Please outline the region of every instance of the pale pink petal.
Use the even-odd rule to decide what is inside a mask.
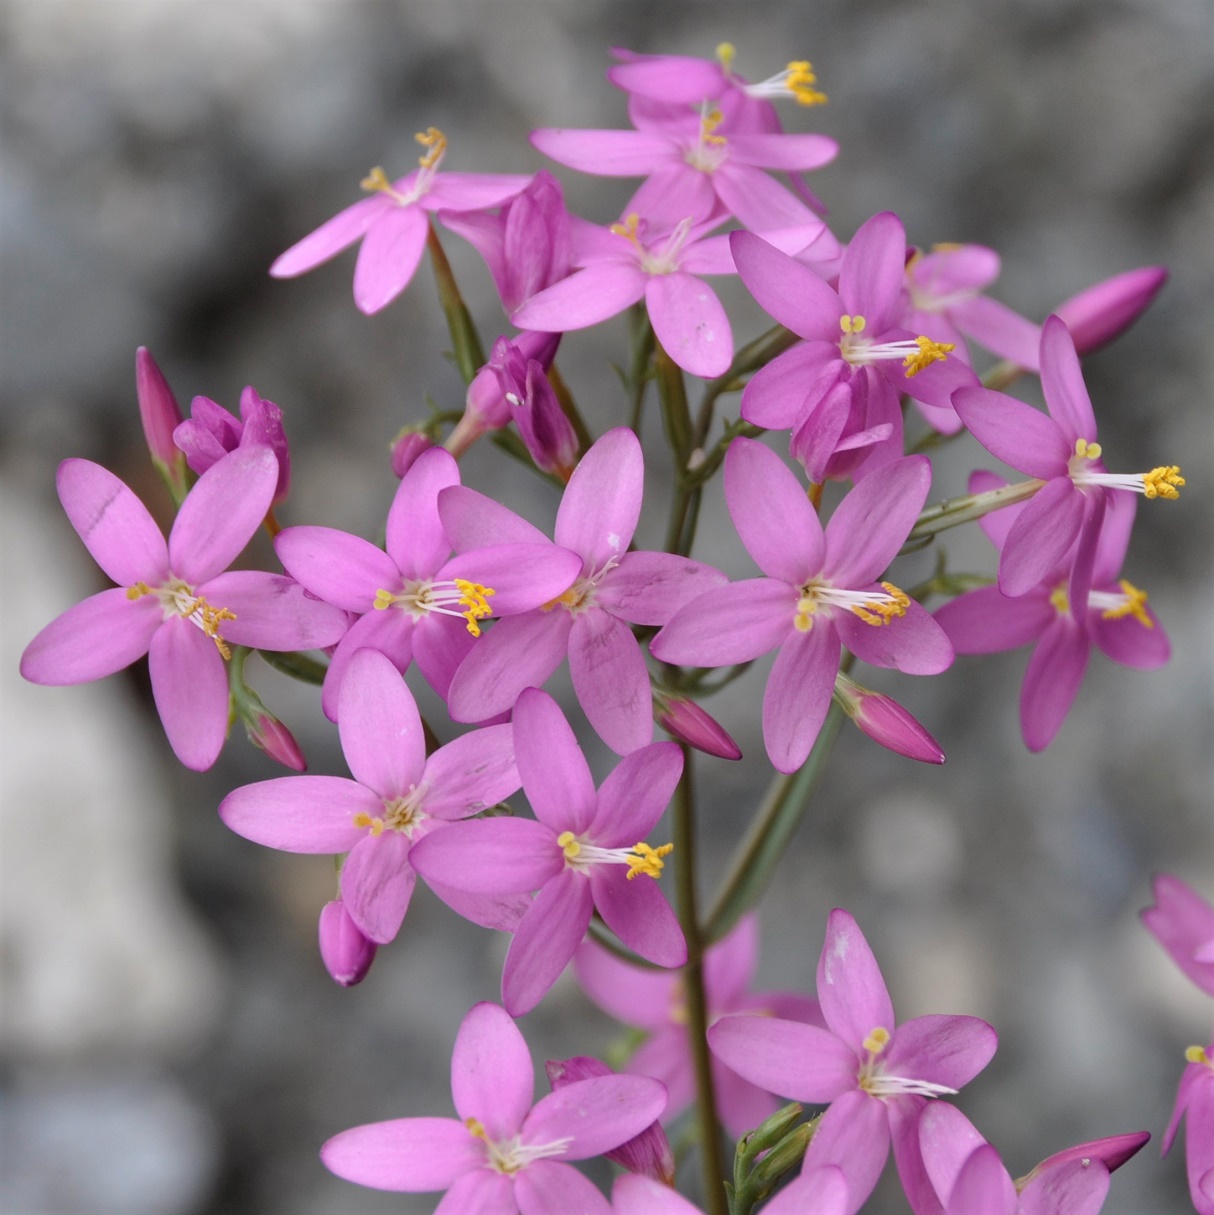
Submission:
[[[861,1091],[847,1092],[830,1106],[819,1124],[803,1160],[802,1173],[807,1175],[824,1166],[835,1166],[842,1171],[846,1180],[848,1197],[844,1212],[853,1215],[864,1205],[875,1186],[888,1156],[890,1133],[884,1103]]]
[[[504,506],[471,488],[461,485],[447,488],[439,493],[439,512],[441,521],[454,549],[459,553],[506,544],[527,544],[550,545],[551,541],[538,529]]]
[[[367,835],[354,846],[343,864],[340,879],[342,899],[353,922],[364,935],[377,944],[386,944],[395,939],[405,915],[416,883],[416,873],[409,863],[410,841],[403,833],[388,829],[378,836]]]
[[[460,483],[458,467],[452,455],[441,447],[434,447],[422,453],[407,472],[396,492],[388,514],[386,528],[386,549],[404,579],[430,578],[449,556],[451,547],[438,515],[437,498],[442,489]]]
[[[1104,495],[1106,500],[1106,509],[1101,529],[1092,573],[1093,585],[1103,586],[1116,581],[1126,558],[1140,495],[1132,493],[1113,493]]]
[[[522,1215],[597,1215],[611,1215],[611,1207],[607,1200],[588,1178],[574,1168],[556,1161],[544,1159],[535,1162],[515,1177],[515,1197]],[[487,1211],[484,1215],[497,1215]]]
[[[606,71],[607,80],[619,89],[659,101],[697,105],[704,99],[718,97],[725,86],[724,72],[718,62],[690,56],[660,54],[648,55],[613,46],[610,53],[624,62],[613,64]]]
[[[748,381],[741,397],[741,413],[744,420],[767,429],[784,429],[792,427],[806,408],[811,408],[846,373],[846,366],[840,358],[837,343],[822,341],[799,342],[758,370]]]
[[[844,253],[839,273],[839,290],[844,312],[865,317],[867,333],[882,335],[896,320],[902,292],[906,252],[905,230],[900,219],[893,212],[884,212],[873,216],[858,229]]]
[[[410,863],[426,880],[473,894],[516,894],[534,891],[561,873],[566,872],[563,854],[550,828],[528,819],[507,816],[450,823],[419,838],[410,855]]]
[[[590,883],[595,905],[606,924],[626,946],[642,958],[661,966],[671,968],[682,966],[687,961],[687,948],[678,920],[662,892],[657,879],[641,874],[630,880],[624,865],[598,865],[591,870]]]
[[[771,1017],[732,1015],[722,1018],[709,1028],[708,1039],[713,1053],[735,1072],[767,1091],[789,1099],[815,1103],[833,1102],[856,1087],[858,1061],[854,1052],[836,1035],[821,1028]]]
[[[298,853],[336,854],[348,851],[365,835],[365,829],[353,824],[357,815],[378,816],[384,811],[381,799],[357,782],[338,777],[305,775],[284,777],[243,786],[232,791],[220,804],[219,815],[226,826],[242,837],[271,848]]]
[[[173,525],[168,542],[170,566],[174,574],[190,584],[205,582],[227,568],[249,542],[270,508],[278,479],[278,462],[271,448],[259,446],[239,447],[216,463],[201,476],[184,501]]]
[[[651,276],[645,291],[646,305],[656,338],[675,364],[691,374],[704,378],[716,378],[728,370],[733,358],[733,339],[728,317],[713,289],[702,280],[684,272],[678,271],[663,275]]]
[[[391,660],[374,649],[360,649],[351,658],[338,695],[338,722],[342,748],[353,777],[387,801],[404,796],[420,781],[425,761],[425,738],[415,700]]]
[[[356,262],[353,285],[354,297],[357,306],[364,314],[371,315],[385,307],[406,287],[416,271],[426,245],[428,221],[422,209],[416,206],[393,206],[378,217],[364,237]]]
[[[604,781],[598,793],[598,806],[589,830],[596,844],[607,847],[630,847],[647,836],[660,819],[670,800],[683,770],[682,751],[676,743],[660,742],[645,746],[625,756]]]
[[[1031,593],[1014,598],[1003,595],[997,587],[991,586],[965,593],[937,610],[934,615],[958,654],[987,654],[1017,648],[1035,640],[1058,614],[1046,595]]]
[[[163,536],[144,505],[124,483],[106,469],[88,460],[75,458],[62,461],[56,475],[57,492],[70,521],[96,562],[112,580],[122,586],[131,586],[140,580],[156,586],[168,576],[168,552]]]
[[[998,301],[982,295],[976,295],[956,303],[950,309],[951,316],[958,328],[979,345],[997,355],[1031,371],[1037,371],[1039,363],[1040,327]]]
[[[445,819],[461,818],[488,808],[502,801],[518,789],[521,783],[515,761],[512,725],[500,724],[469,732],[438,748],[425,762],[422,783],[426,789],[424,804],[425,812],[433,817]]]
[[[242,571],[225,572],[195,588],[211,607],[226,609],[235,614],[235,619],[221,621],[220,632],[224,639],[234,644],[277,651],[304,650],[336,645],[348,630],[347,612],[309,593],[293,578],[257,571]]]
[[[930,1015],[913,1019],[898,1027],[883,1057],[886,1072],[960,1089],[982,1070],[994,1055],[997,1045],[997,1035],[990,1025],[976,1017],[949,1015]]]
[[[706,591],[726,584],[725,576],[713,568],[674,554],[655,552],[629,552],[622,556],[618,566],[600,580],[596,602],[615,616],[634,624],[664,626],[678,609]]]
[[[570,1137],[564,1156],[568,1160],[588,1159],[607,1152],[639,1134],[660,1118],[666,1105],[666,1092],[660,1083],[646,1076],[619,1074],[588,1078],[565,1085],[538,1101],[523,1123],[521,1139],[524,1144],[540,1144]]]
[[[543,886],[520,924],[507,954],[502,977],[503,1003],[512,1016],[522,1016],[537,1005],[563,971],[584,937],[591,917],[593,903],[589,880],[580,873],[566,867]]]
[[[445,1118],[403,1118],[351,1128],[328,1140],[321,1149],[321,1159],[328,1169],[341,1178],[377,1189],[404,1192],[427,1192],[447,1189],[464,1174],[485,1164],[484,1145],[470,1134],[461,1122]]]
[[[766,575],[798,587],[822,569],[825,547],[823,528],[802,486],[776,453],[758,441],[739,437],[731,443],[725,459],[724,483],[727,506],[744,547]]]
[[[847,612],[836,613],[833,623],[845,646],[863,661],[872,665],[920,675],[936,674],[948,668],[954,659],[953,647],[947,635],[935,619],[917,601],[911,600],[903,616],[892,619],[887,624],[874,626]]]
[[[272,264],[269,272],[273,277],[288,278],[301,274],[330,259],[362,237],[377,217],[394,205],[386,195],[377,195],[359,201],[342,211],[280,255]]]
[[[632,431],[625,427],[618,427],[608,431],[594,443],[577,465],[566,487],[556,519],[554,538],[557,545],[575,552],[584,559],[588,572],[599,570],[609,559],[619,560],[629,549],[640,515],[643,487],[643,456],[640,442]]]
[[[999,563],[998,586],[1004,594],[1016,596],[1028,593],[1050,578],[1066,556],[1080,530],[1085,510],[1085,495],[1074,486],[1069,476],[1061,475],[1047,482],[1023,507],[1009,530]]]
[[[1052,417],[1073,447],[1076,440],[1082,438],[1090,442],[1096,439],[1096,421],[1072,337],[1065,323],[1058,316],[1050,316],[1043,324],[1041,338],[1041,383],[1047,406]]]
[[[522,1034],[511,1017],[499,1005],[483,1002],[474,1006],[464,1018],[456,1038],[451,1060],[451,1085],[454,1104],[459,1117],[464,1120],[475,1119],[481,1123],[489,1140],[504,1141],[518,1134],[532,1105],[534,1089],[533,1065],[530,1053]]]
[[[589,327],[614,316],[644,297],[648,278],[635,263],[595,263],[580,270],[531,297],[511,319],[518,328],[548,332],[563,332]]]
[[[145,596],[131,601],[123,588],[112,588],[82,601],[52,621],[37,634],[22,654],[20,668],[22,676],[33,683],[56,686],[84,683],[104,677],[124,668],[147,653],[155,634],[163,622],[163,611],[156,596]]]
[[[677,995],[677,978],[659,971],[629,964],[592,941],[588,941],[578,948],[573,960],[574,972],[580,985],[593,1002],[610,1016],[626,1024],[650,1031],[657,1030],[667,1025]]]
[[[797,591],[786,582],[767,578],[742,581],[707,591],[679,610],[650,643],[650,652],[660,661],[686,665],[713,667],[749,661],[771,651],[785,641],[791,631],[797,600]]]
[[[1030,659],[1021,689],[1020,718],[1023,738],[1030,751],[1041,751],[1047,747],[1059,730],[1078,692],[1090,655],[1090,642],[1084,630],[1068,615],[1060,615],[1043,634]]]
[[[275,551],[287,572],[309,591],[325,601],[349,611],[365,613],[371,610],[378,590],[383,589],[396,594],[401,588],[402,582],[399,568],[387,553],[362,538],[327,527],[313,526],[298,526],[283,529],[275,539]]]
[[[1005,463],[1029,476],[1047,479],[1065,474],[1074,448],[1056,422],[1046,414],[1008,395],[983,388],[961,388],[954,394],[952,404],[967,427],[985,448]]]
[[[987,1142],[959,1109],[945,1102],[929,1102],[918,1120],[917,1129],[921,1157],[927,1178],[941,1204],[947,1200],[962,1166],[971,1154]],[[919,1206],[912,1204],[918,1215]]]
[[[844,311],[840,297],[811,270],[750,232],[731,233],[730,245],[738,271],[749,291],[770,315],[802,338],[837,343],[840,336],[839,318]]]
[[[520,778],[537,819],[556,832],[571,830],[579,834],[588,828],[594,817],[597,799],[591,773],[573,731],[557,703],[551,696],[535,688],[522,691],[514,708],[513,727],[515,752]]]
[[[967,1215],[970,1211],[984,1215],[1015,1215],[1019,1206],[1017,1191],[996,1150],[989,1145],[981,1145],[969,1156],[962,1166],[948,1196],[948,1210],[951,1215]]]
[[[541,128],[531,132],[529,139],[535,148],[559,163],[586,173],[604,176],[645,176],[660,164],[678,156],[678,150],[672,141],[663,135],[637,131],[623,130]]]
[[[730,134],[727,139],[730,158],[740,163],[773,170],[812,170],[831,162],[838,155],[838,144],[831,138],[816,134],[779,134],[756,133],[752,134]]]
[[[227,734],[229,692],[226,668],[214,641],[198,627],[180,617],[175,617],[163,623],[152,638],[149,653],[149,670],[154,700],[173,751],[186,767],[196,771],[205,771],[216,761]]]
[[[570,673],[577,698],[591,725],[607,745],[619,755],[626,755],[649,742],[653,733],[653,700],[649,674],[640,646],[628,625],[599,608],[591,607],[574,617],[568,644]]]
[[[722,205],[747,228],[753,231],[763,231],[811,224],[817,217],[798,197],[762,170],[738,162],[726,161],[712,174],[712,184]]]
[[[672,1121],[695,1100],[695,1079],[687,1030],[684,1025],[668,1025],[652,1033],[630,1057],[626,1070],[634,1074],[649,1076],[662,1082],[667,1087],[667,1106],[662,1121],[667,1124]],[[669,1016],[686,1015],[685,1000],[680,993],[677,1004],[668,1002],[665,1006]],[[722,1065],[714,1059],[714,1069]]]
[[[854,918],[843,909],[835,909],[830,914],[823,948],[817,968],[817,993],[827,1025],[849,1045],[859,1058],[866,1054],[864,1042],[874,1029],[882,1028],[892,1034],[895,1025],[892,1004],[884,981],[873,953]]]
[[[769,675],[763,702],[763,735],[769,758],[779,772],[792,773],[805,762],[829,710],[840,659],[841,649],[838,632],[825,620],[806,633],[789,630]]]
[[[387,656],[402,676],[412,661],[412,637],[415,631],[413,618],[401,610],[389,609],[382,611],[370,611],[352,624],[332,654],[322,688],[321,708],[330,721],[338,721],[340,691],[350,662],[354,655],[363,649],[375,650]]]

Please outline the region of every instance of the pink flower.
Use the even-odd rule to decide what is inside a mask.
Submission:
[[[529,452],[537,467],[567,483],[577,462],[578,440],[572,425],[565,413],[547,376],[547,365],[540,359],[528,357],[520,345],[501,337],[494,344],[490,368],[497,379],[502,398],[509,407]]]
[[[1145,925],[1167,951],[1183,972],[1208,994],[1214,996],[1214,908],[1180,879],[1172,875],[1162,874],[1154,878],[1153,889],[1155,904],[1141,913]]]
[[[136,353],[136,389],[143,431],[154,464],[165,479],[176,501],[181,501],[187,491],[184,454],[173,443],[173,431],[182,420],[181,412],[171,388],[160,369],[146,348],[140,346]]]
[[[727,1065],[760,1087],[794,1100],[830,1104],[814,1134],[803,1163],[803,1174],[827,1164],[839,1167],[847,1178],[849,1215],[860,1209],[875,1185],[892,1143],[902,1179],[922,1169],[916,1132],[919,1113],[928,1099],[956,1091],[986,1066],[997,1047],[995,1031],[983,1021],[969,1016],[924,1016],[897,1026],[887,989],[871,951],[855,920],[844,910],[832,911],[817,972],[817,992],[827,1029],[770,1017],[726,1016],[709,1030],[710,1047]]]
[[[840,673],[835,680],[835,700],[863,733],[891,751],[922,762],[940,764],[945,763],[945,755],[931,735],[907,710],[892,698],[864,687]]]
[[[1199,1215],[1214,1215],[1214,1042],[1205,1048],[1197,1045],[1189,1047],[1184,1054],[1188,1062],[1182,1074],[1172,1115],[1163,1138],[1162,1150],[1165,1155],[1170,1151],[1182,1119],[1187,1119],[1185,1144],[1186,1166],[1192,1201]]]
[[[321,912],[318,926],[319,948],[324,965],[335,982],[346,987],[360,983],[368,973],[376,955],[378,945],[362,933],[339,898],[326,904]]]
[[[1061,303],[1053,312],[1068,326],[1079,355],[1087,354],[1111,342],[1135,322],[1151,303],[1167,281],[1168,271],[1162,267],[1142,267],[1103,280]],[[1035,369],[1035,364],[1025,364]]]
[[[707,591],[678,611],[651,643],[651,653],[661,661],[693,666],[714,667],[749,661],[778,648],[779,653],[768,680],[763,709],[764,740],[773,765],[781,772],[793,772],[805,761],[829,709],[844,645],[865,662],[917,674],[935,674],[950,665],[954,653],[944,633],[923,609],[892,584],[876,582],[902,546],[924,502],[930,482],[930,467],[925,457],[909,457],[877,469],[849,492],[824,528],[793,473],[774,452],[754,440],[736,438],[725,459],[725,494],[731,515],[744,545],[766,576]]]
[[[705,753],[729,760],[739,760],[742,755],[741,749],[724,728],[695,701],[683,695],[654,691],[655,721],[676,739]]]
[[[119,586],[87,599],[46,626],[27,647],[20,666],[24,677],[35,683],[58,685],[88,682],[120,670],[147,653],[154,700],[172,748],[183,764],[197,771],[211,767],[221,750],[228,727],[229,687],[225,665],[230,643],[274,650],[307,649],[335,644],[345,628],[345,614],[309,595],[289,577],[254,571],[222,572],[244,548],[271,506],[279,471],[274,454],[265,446],[248,446],[226,455],[201,476],[181,505],[167,543],[141,501],[116,476],[88,460],[74,459],[61,463],[56,482],[65,511],[93,558]]]
[[[522,1015],[536,1006],[565,968],[583,938],[595,909],[626,946],[657,966],[676,967],[686,962],[686,947],[679,925],[657,884],[670,845],[654,848],[643,841],[659,820],[682,773],[682,754],[675,743],[654,743],[628,754],[596,792],[586,761],[556,701],[537,688],[527,688],[513,710],[515,752],[522,783],[538,821],[501,817],[456,824],[419,842],[412,861],[425,879],[476,894],[500,895],[539,891],[518,927],[506,959],[502,981],[503,1002],[512,1015]]]
[[[682,981],[679,977],[630,965],[587,940],[573,957],[577,980],[596,1005],[616,1019],[649,1032],[647,1039],[630,1058],[627,1071],[652,1076],[664,1082],[669,1095],[665,1117],[672,1121],[695,1100],[695,1079]],[[788,992],[748,992],[757,966],[759,940],[757,915],[749,915],[704,955],[704,982],[710,1025],[728,1014],[777,1015],[785,1019],[823,1025],[817,1001]],[[756,1127],[777,1108],[771,1093],[749,1082],[719,1059],[714,1059],[714,1088],[720,1115],[728,1132],[735,1138]]]
[[[583,1080],[557,1090],[533,1104],[533,1064],[527,1046],[511,1018],[498,1005],[476,1004],[461,1023],[451,1060],[452,1094],[458,1118],[411,1117],[359,1126],[331,1138],[320,1151],[325,1166],[340,1177],[376,1189],[403,1192],[448,1191],[440,1206],[445,1215],[569,1215],[610,1215],[610,1206],[591,1182],[565,1162],[596,1157],[635,1136],[658,1117],[666,1100],[660,1084],[647,1078],[613,1075]]]
[[[438,172],[447,147],[446,138],[433,127],[415,137],[428,150],[419,160],[419,168],[399,180],[389,181],[382,168],[375,168],[361,184],[373,195],[345,209],[279,256],[269,269],[272,277],[294,278],[331,258],[362,239],[354,277],[354,300],[361,311],[370,315],[384,308],[408,285],[419,263],[426,244],[429,222],[426,212],[473,210],[497,206],[527,187],[530,177]]]

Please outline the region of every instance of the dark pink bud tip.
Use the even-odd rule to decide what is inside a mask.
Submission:
[[[672,737],[705,753],[729,760],[739,760],[743,753],[734,740],[720,724],[695,702],[683,697],[671,696],[655,702],[655,719]]]
[[[328,903],[322,910],[319,921],[319,943],[322,959],[331,977],[342,986],[350,987],[364,980],[375,958],[377,946],[360,932],[346,910],[342,901],[338,899]]]

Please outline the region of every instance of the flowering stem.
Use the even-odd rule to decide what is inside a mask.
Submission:
[[[1024,373],[1025,369],[1011,360],[1003,360],[986,371],[981,378],[981,383],[984,388],[995,390],[1001,390],[1009,386]]]
[[[1032,479],[981,493],[949,499],[926,508],[921,512],[914,528],[910,531],[904,551],[915,551],[926,543],[939,532],[977,519],[993,511],[1031,497],[1045,484],[1042,480]]]
[[[579,411],[569,388],[554,361],[545,374],[556,396],[562,411],[572,426],[578,442],[579,455],[584,454],[593,443],[593,438]]]
[[[710,1053],[706,1036],[708,1027],[707,1006],[703,980],[703,956],[706,943],[699,926],[696,886],[694,803],[691,748],[684,744],[682,748],[684,763],[683,772],[675,792],[673,834],[678,864],[676,868],[676,907],[688,949],[688,960],[682,972],[688,1020],[688,1035],[693,1057],[697,1092],[697,1115],[703,1179],[708,1215],[729,1215],[723,1183],[725,1177],[720,1126],[717,1115]]]
[[[630,309],[629,318],[631,345],[631,362],[627,375],[622,377],[629,392],[631,404],[630,427],[638,435],[646,387],[652,377],[651,361],[654,353],[655,339],[647,312],[642,304],[637,304]]]
[[[729,369],[721,376],[713,380],[707,385],[701,400],[694,433],[694,446],[703,446],[711,425],[716,401],[723,393],[736,391],[742,387],[740,377],[760,368],[801,339],[782,325],[777,325],[749,343],[736,353]]]
[[[327,661],[323,662],[303,652],[283,652],[259,650],[261,657],[273,668],[302,682],[318,685],[323,684],[328,665]]]
[[[465,384],[469,384],[486,361],[481,340],[460,292],[451,267],[434,227],[431,222],[427,227],[427,243],[437,289],[452,341],[454,358]]]

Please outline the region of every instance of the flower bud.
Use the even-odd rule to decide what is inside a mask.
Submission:
[[[262,398],[252,386],[246,386],[241,395],[240,410],[243,423],[243,433],[240,439],[241,444],[258,444],[270,447],[279,463],[279,477],[273,501],[276,504],[286,499],[289,490],[290,474],[290,463],[289,450],[282,419],[282,411],[276,404]]]
[[[887,749],[920,762],[940,764],[945,763],[945,755],[933,738],[909,712],[890,697],[863,687],[840,673],[836,678],[835,699],[861,731]]]
[[[677,740],[708,754],[730,760],[739,760],[742,755],[740,748],[724,728],[697,703],[684,696],[661,693],[654,693],[654,716],[657,723]]]
[[[416,459],[426,450],[435,445],[433,438],[428,434],[413,428],[407,427],[400,431],[391,444],[391,467],[395,476],[402,479]]]
[[[1146,309],[1167,280],[1168,272],[1164,267],[1144,267],[1120,274],[1096,284],[1063,302],[1053,312],[1067,324],[1077,351],[1081,356],[1105,346],[1127,329]]]
[[[319,921],[319,943],[322,960],[331,977],[339,984],[346,987],[354,986],[364,979],[374,961],[377,945],[365,937],[355,925],[341,900],[337,899],[326,904],[321,913]]]
[[[136,353],[136,391],[144,434],[154,464],[165,479],[175,499],[180,502],[187,490],[185,457],[173,442],[174,429],[182,422],[182,414],[167,380],[146,348],[140,346]]]
[[[659,1122],[655,1122],[637,1136],[614,1149],[605,1153],[606,1157],[631,1172],[647,1176],[670,1186],[674,1185],[675,1171],[675,1159],[667,1137]],[[614,1074],[607,1065],[591,1057],[581,1056],[562,1061],[547,1061],[544,1067],[553,1091],[575,1082]]]
[[[1074,1146],[1052,1155],[1038,1164],[1026,1175],[1016,1181],[1017,1190],[1021,1190],[1033,1179],[1039,1175],[1077,1160],[1099,1160],[1111,1172],[1122,1166],[1138,1152],[1150,1139],[1149,1132],[1135,1132],[1108,1137]]]
[[[298,772],[306,771],[307,763],[300,747],[290,730],[279,720],[266,710],[245,721],[248,738],[256,746],[278,762]]]

